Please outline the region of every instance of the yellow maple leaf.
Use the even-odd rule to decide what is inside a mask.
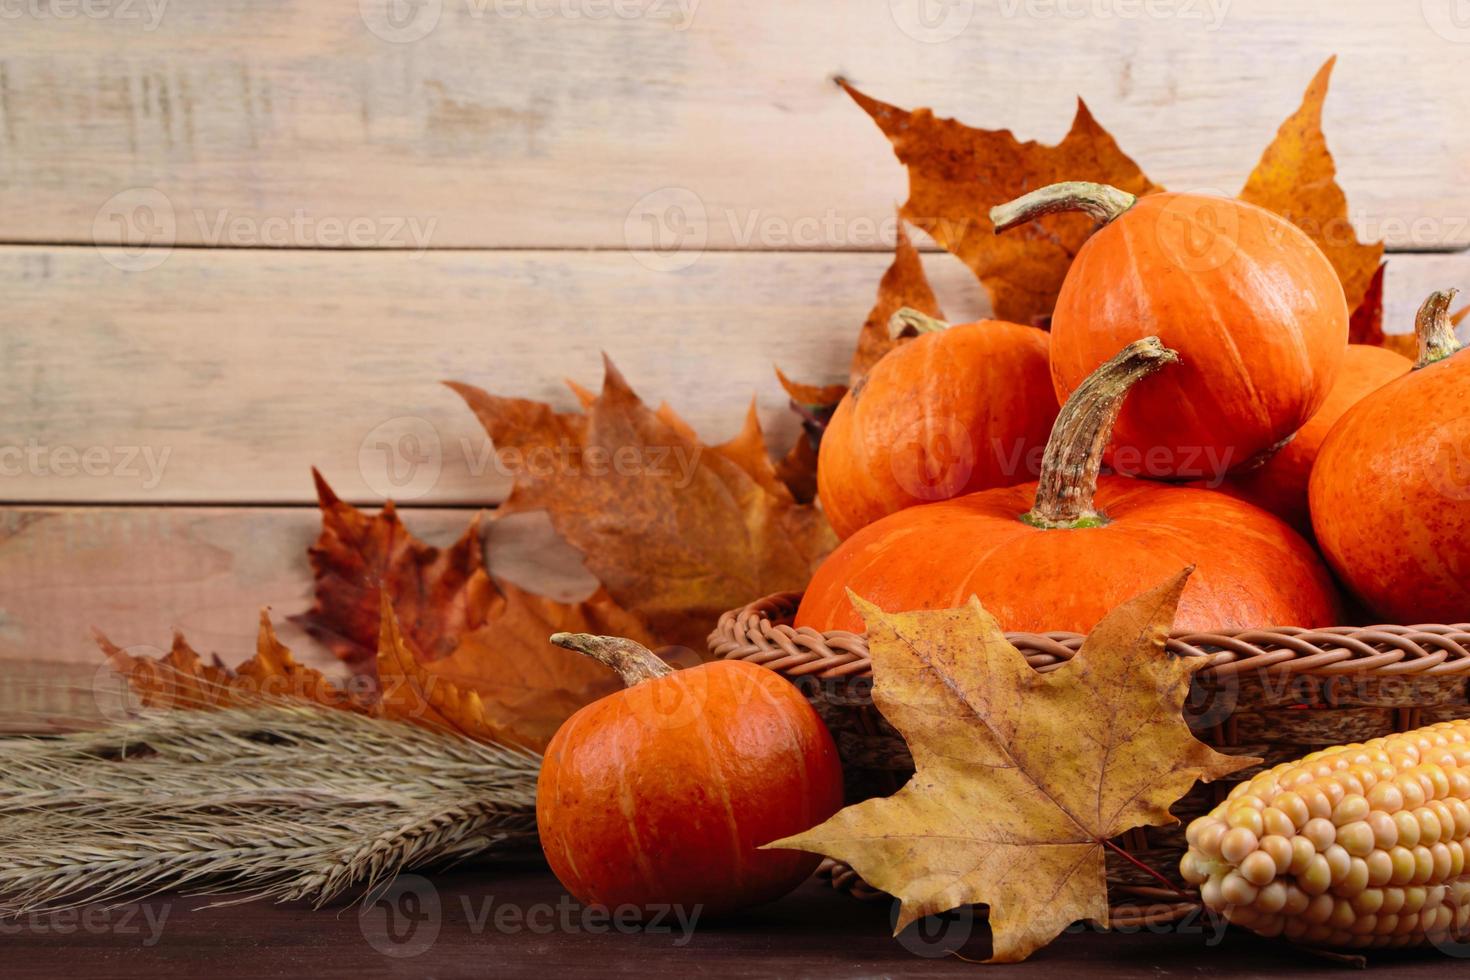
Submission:
[[[901,898],[897,928],[968,903],[988,904],[994,940],[992,963],[1021,961],[1079,919],[1108,923],[1104,842],[1134,827],[1177,824],[1168,808],[1199,780],[1211,781],[1260,761],[1219,754],[1193,737],[1181,713],[1192,676],[1204,658],[1177,658],[1165,653],[1165,642],[1188,571],[1120,606],[1101,621],[1073,659],[1045,675],[1032,669],[977,600],[950,610],[887,613],[853,595],[867,626],[877,707],[909,743],[917,773],[895,796],[856,803],[810,831],[769,845],[814,851],[847,862],[870,884]]]
[[[1363,302],[1384,253],[1384,243],[1361,243],[1350,221],[1346,196],[1336,181],[1336,167],[1322,131],[1322,114],[1330,76],[1336,60],[1335,55],[1324,64],[1308,87],[1299,109],[1282,124],[1273,143],[1266,149],[1239,196],[1243,200],[1272,210],[1298,225],[1320,247],[1339,274],[1350,311],[1356,311]]]

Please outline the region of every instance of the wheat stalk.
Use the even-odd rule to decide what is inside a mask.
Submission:
[[[534,796],[540,757],[519,749],[475,742],[454,734],[299,702],[262,703],[214,711],[147,710],[128,723],[62,737],[6,740],[0,752],[0,914],[24,914],[96,903],[117,903],[180,887],[249,899],[303,900],[321,906],[355,887],[369,889],[407,869],[524,847],[535,841]]]

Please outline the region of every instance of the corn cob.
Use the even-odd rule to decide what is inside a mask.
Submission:
[[[1319,947],[1396,947],[1463,940],[1470,923],[1470,878],[1465,865],[1470,846],[1470,720],[1459,720],[1318,752],[1260,774],[1234,788],[1225,801],[1187,828],[1188,850],[1181,862],[1182,877],[1199,887],[1205,905],[1255,933]]]

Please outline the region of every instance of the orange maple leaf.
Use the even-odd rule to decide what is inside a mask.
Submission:
[[[1033,324],[1052,313],[1060,286],[1075,254],[1096,227],[1091,219],[1079,214],[1054,214],[1029,224],[1021,235],[996,236],[989,215],[990,209],[1034,189],[1065,180],[1101,181],[1139,196],[1159,189],[1096,121],[1080,98],[1069,134],[1056,146],[1017,140],[1010,131],[972,128],[954,120],[937,118],[930,109],[905,110],[877,100],[840,81],[845,91],[867,112],[892,143],[895,154],[908,170],[910,187],[901,215],[967,264],[989,292],[995,317],[1025,324]]]
[[[542,403],[495,396],[472,386],[450,383],[473,410],[516,478],[503,512],[545,510],[559,535],[584,554],[587,567],[617,603],[637,615],[658,641],[702,652],[706,635],[723,611],[770,592],[804,588],[819,561],[835,546],[836,539],[819,510],[799,503],[774,477],[758,424],[748,415],[746,431],[723,447],[707,448],[670,411],[650,411],[608,361],[602,391],[579,413],[558,413]]]
[[[1342,282],[1349,310],[1359,310],[1384,254],[1384,243],[1365,244],[1359,241],[1349,218],[1346,196],[1336,181],[1336,168],[1321,128],[1323,106],[1336,59],[1334,55],[1322,67],[1307,88],[1300,108],[1282,124],[1274,141],[1268,146],[1238,197],[1273,211],[1293,222],[1313,239],[1332,263]]]
[[[393,605],[395,642],[388,647],[396,665],[398,645],[411,652],[423,676],[449,682],[482,700],[476,716],[506,738],[531,747],[542,747],[562,721],[578,708],[613,690],[616,685],[596,663],[549,643],[550,634],[563,631],[628,635],[647,645],[653,643],[642,623],[601,591],[580,602],[559,602],[492,579],[485,566],[478,514],[455,545],[444,551],[427,545],[405,529],[390,501],[373,517],[337,497],[319,474],[315,475],[324,527],[310,553],[316,574],[316,605],[297,620],[357,669],[377,672],[379,685],[384,684],[384,600]]]
[[[125,679],[134,697],[145,707],[208,710],[257,703],[264,699],[297,698],[332,707],[363,710],[366,705],[332,683],[318,671],[297,662],[287,648],[279,642],[270,621],[268,610],[261,610],[256,655],[235,671],[225,666],[216,655],[209,664],[176,631],[170,652],[155,658],[136,655],[115,645],[102,632],[93,630],[95,638],[114,670]]]
[[[463,636],[484,624],[497,593],[485,569],[478,514],[455,544],[443,550],[425,545],[406,531],[391,500],[373,518],[338,498],[319,472],[312,470],[323,520],[320,536],[308,553],[317,584],[313,609],[292,618],[342,659],[353,664],[368,663],[376,657],[380,630],[379,594],[385,590],[392,596],[396,611],[411,642],[421,657],[432,659],[450,654]]]

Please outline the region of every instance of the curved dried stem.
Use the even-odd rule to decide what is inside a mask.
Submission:
[[[889,339],[895,340],[911,332],[917,335],[934,332],[941,332],[951,326],[948,322],[928,315],[910,307],[901,307],[891,316],[888,325]]]
[[[1105,522],[1105,517],[1095,510],[1094,501],[1103,455],[1127,394],[1137,382],[1179,359],[1178,352],[1164,346],[1157,337],[1149,337],[1131,343],[1087,377],[1061,409],[1048,440],[1043,459],[1038,489],[1032,510],[1020,518],[1028,524],[1047,529],[1096,526]]]
[[[1432,292],[1416,313],[1415,331],[1418,344],[1418,357],[1415,368],[1421,368],[1454,354],[1462,348],[1456,336],[1449,314],[1449,309],[1458,290],[1453,289]]]
[[[1136,196],[1109,185],[1079,181],[1057,183],[1035,190],[1004,204],[991,208],[989,215],[997,234],[1047,214],[1080,211],[1103,223],[1111,222],[1134,205],[1137,200]]]
[[[640,683],[673,673],[673,669],[645,647],[630,639],[581,633],[560,632],[552,635],[549,640],[553,644],[588,656],[615,670],[620,676],[626,687],[632,687]]]

